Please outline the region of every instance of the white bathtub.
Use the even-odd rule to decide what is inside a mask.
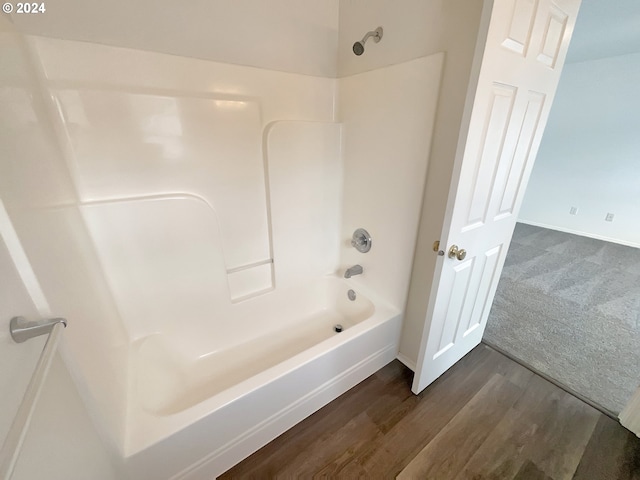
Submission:
[[[329,275],[313,283],[290,289],[278,290],[235,305],[216,329],[193,332],[186,327],[179,332],[160,332],[138,340],[134,345],[131,357],[131,374],[127,433],[124,448],[127,466],[133,479],[183,478],[188,479],[213,478],[385,365],[397,355],[401,323],[400,312],[372,293],[366,292],[354,283]],[[348,300],[347,293],[351,287],[356,293],[355,301]],[[336,324],[342,325],[343,331],[337,334],[333,329]]]

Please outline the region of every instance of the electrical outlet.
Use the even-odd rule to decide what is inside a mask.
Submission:
[[[614,218],[614,214],[612,213],[607,213],[606,218],[605,216],[605,221],[610,222],[612,222]]]
[[[577,215],[578,209],[578,207],[572,206],[569,213],[572,215]]]

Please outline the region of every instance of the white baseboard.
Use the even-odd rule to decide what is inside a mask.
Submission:
[[[222,447],[172,477],[171,480],[198,480],[214,478],[233,466],[240,461],[315,412],[371,375],[391,361],[396,357],[397,345],[392,344],[374,353],[298,400],[282,409],[256,426],[240,435]]]
[[[407,367],[414,372],[415,372],[417,367],[415,362],[410,359],[403,354],[399,352],[396,358]]]
[[[518,219],[517,222],[520,223],[549,229],[582,236],[595,239],[609,242],[631,247],[640,248],[640,244],[596,234],[568,228],[526,220]]]
[[[640,388],[638,388],[627,405],[619,415],[620,423],[626,428],[635,434],[636,436],[640,437]]]

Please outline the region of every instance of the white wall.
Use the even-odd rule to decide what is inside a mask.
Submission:
[[[3,107],[0,111],[0,196],[30,266],[43,293],[36,296],[31,292],[39,317],[53,315],[67,317],[74,326],[66,331],[61,344],[63,350],[73,352],[72,374],[101,408],[104,421],[116,431],[124,430],[124,387],[126,383],[126,357],[120,349],[124,343],[122,325],[98,268],[96,259],[77,209],[73,208],[76,194],[51,118],[48,99],[41,87],[37,64],[30,56],[24,37],[5,23],[0,34],[0,43],[3,53],[0,57],[0,86]],[[100,376],[86,375],[87,371],[102,371]]]
[[[5,314],[3,324],[15,315],[24,315],[33,321],[53,315],[73,318],[73,327],[65,331],[59,348],[68,352],[71,344],[76,344],[72,369],[78,382],[102,408],[103,421],[117,431],[125,426],[120,419],[125,406],[120,386],[124,385],[126,356],[114,356],[121,341],[118,321],[110,307],[108,293],[95,288],[100,279],[92,275],[95,259],[86,248],[86,236],[73,211],[60,207],[73,201],[75,193],[49,119],[46,97],[40,86],[37,71],[29,56],[24,37],[3,19],[0,23],[0,96],[2,104],[0,111],[0,203],[6,209],[6,217],[3,221],[3,238],[10,229],[16,234],[15,245],[11,247],[12,262],[18,261],[17,268],[32,300],[30,308],[21,307]],[[103,374],[98,377],[83,378],[79,365],[89,370],[99,367]],[[12,273],[2,267],[3,289],[12,289]],[[37,341],[30,346],[3,345],[3,356],[22,347],[27,351],[38,345]],[[31,374],[20,370],[21,377],[11,384],[20,392],[20,383]],[[61,305],[58,301],[61,293],[70,300]],[[56,404],[60,410],[73,419],[73,413]],[[69,251],[80,252],[70,262]],[[27,256],[19,258],[17,251],[24,251]]]
[[[88,478],[95,480],[122,480],[126,478],[120,469],[118,458],[112,458],[99,437],[73,382],[60,356],[56,355],[54,359],[32,418],[31,423],[14,470],[12,480],[31,480],[35,479],[62,480]]]
[[[566,63],[573,63],[636,53],[640,51],[640,30],[637,25],[640,20],[640,6],[636,0],[617,0],[613,3],[600,0],[582,0],[576,25],[566,59]]]
[[[116,475],[112,462],[90,419],[65,366],[57,354],[42,389],[16,464],[12,478],[16,480],[30,480],[36,478],[58,479],[87,478],[106,480],[122,479],[121,475]],[[9,321],[14,316],[23,316],[30,320],[37,320],[41,318],[25,286],[23,278],[25,265],[21,264],[21,271],[17,268],[12,257],[16,257],[14,237],[11,233],[12,228],[6,216],[0,214],[0,276],[2,283],[0,290],[0,399],[0,445],[2,445],[33,374],[46,340],[46,336],[37,337],[20,344],[14,342],[9,335]],[[12,252],[7,248],[7,243],[11,245]]]
[[[17,345],[9,336],[9,320],[15,316],[24,316],[29,320],[38,320],[51,313],[47,298],[43,296],[37,277],[22,247],[19,236],[20,230],[13,222],[18,206],[23,213],[36,205],[63,203],[72,196],[67,189],[69,184],[55,166],[57,152],[51,142],[51,132],[42,121],[43,109],[34,76],[26,56],[22,39],[4,18],[0,18],[0,100],[2,107],[0,117],[0,150],[2,160],[0,164],[0,284],[0,443],[3,443],[32,375],[46,338],[38,337]],[[86,411],[62,361],[56,356],[38,403],[14,472],[15,479],[52,478],[93,478],[105,480],[115,480],[122,477],[115,474],[108,453]],[[33,159],[42,159],[37,169],[33,169]],[[93,354],[99,357],[102,351],[94,348]]]
[[[45,14],[31,15],[13,15],[13,20],[24,33],[64,39],[88,42],[211,60],[304,74],[336,77],[336,52],[338,21],[338,0],[193,0],[186,3],[169,0],[112,0],[105,2],[74,0],[58,0],[49,6]]]
[[[355,284],[363,283],[399,309],[403,309],[406,299],[432,137],[444,54],[435,54],[341,78],[339,118],[343,122],[344,191],[342,230],[343,238],[341,256],[342,270],[356,264],[363,265],[364,273],[352,279]],[[365,228],[372,236],[372,249],[363,255],[348,243],[356,228]]]
[[[0,291],[0,390],[3,394],[0,398],[0,446],[3,444],[22,399],[44,344],[44,338],[36,338],[31,342],[20,344],[15,343],[10,336],[9,327],[10,319],[15,316],[23,316],[29,319],[37,318],[37,311],[27,292],[9,253],[4,238],[7,226],[4,221],[0,226],[0,276],[2,280]]]
[[[638,158],[640,151],[640,137],[638,130],[640,115],[640,52],[565,65],[556,96],[519,217],[520,221],[633,246],[640,246],[640,165]],[[604,220],[608,212],[616,215],[611,223]],[[577,215],[570,215],[570,207],[578,207]]]

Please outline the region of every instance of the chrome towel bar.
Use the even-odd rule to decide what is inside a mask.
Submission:
[[[39,322],[32,321],[28,321],[23,317],[19,316],[17,317],[13,317],[10,322],[10,332],[11,336],[16,343],[21,343],[29,339],[34,337],[51,333],[55,324],[62,323],[66,327],[68,322],[63,318],[55,318]]]
[[[0,450],[0,480],[8,480],[12,475],[32,417],[35,407],[54,357],[63,327],[67,327],[67,321],[63,318],[56,318],[40,322],[29,322],[22,317],[13,317],[10,322],[10,332],[12,337],[18,344],[36,336],[47,334],[47,339],[22,400]]]

